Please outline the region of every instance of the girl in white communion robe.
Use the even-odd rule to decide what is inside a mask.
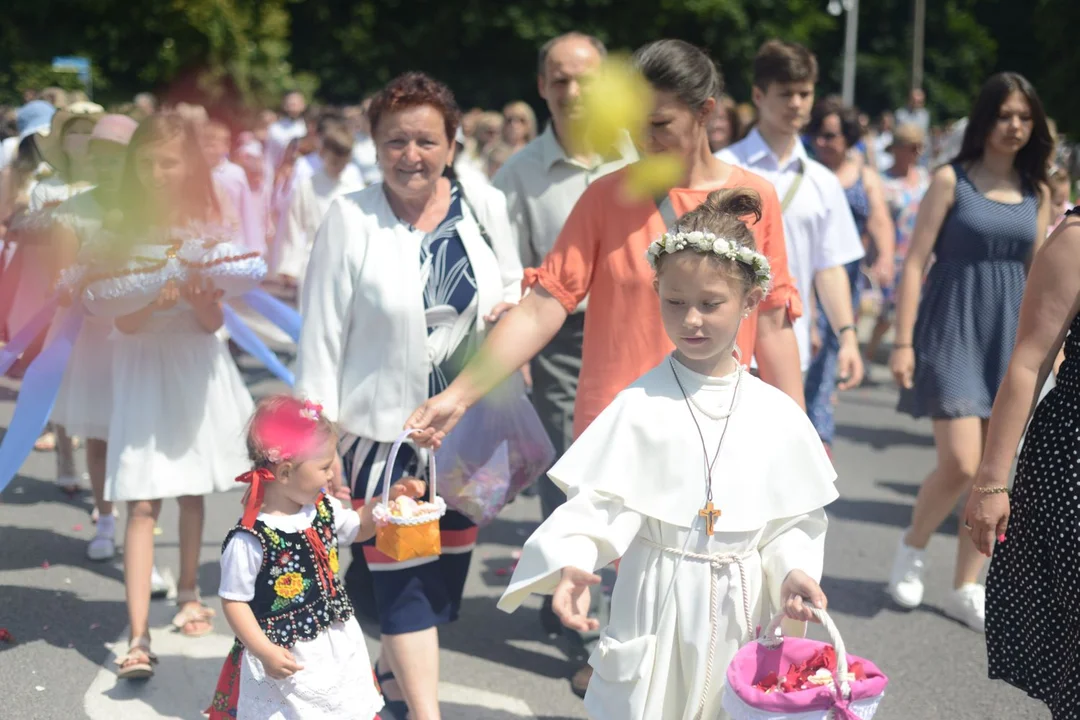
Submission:
[[[569,498],[528,540],[499,608],[511,613],[532,593],[553,593],[554,610],[569,628],[597,629],[597,621],[586,617],[594,571],[621,557],[609,621],[589,661],[594,671],[584,703],[590,717],[605,720],[727,718],[720,701],[728,662],[781,607],[797,625],[786,630],[800,636],[811,616],[807,603],[824,608],[827,600],[820,587],[827,519],[823,507],[836,499],[835,472],[808,418],[792,399],[749,374],[732,354],[738,327],[767,293],[770,273],[766,258],[754,250],[753,235],[739,218],[760,214],[760,199],[751,189],[718,190],[650,247],[664,327],[677,349],[670,357],[617,396],[549,473]]]

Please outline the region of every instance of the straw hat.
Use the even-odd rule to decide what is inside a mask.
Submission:
[[[50,131],[48,135],[37,140],[38,148],[44,160],[55,169],[61,170],[64,164],[63,141],[64,130],[68,124],[74,120],[84,118],[96,123],[104,113],[104,107],[91,102],[76,102],[57,112],[52,116]]]

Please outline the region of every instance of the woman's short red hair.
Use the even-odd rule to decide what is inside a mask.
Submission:
[[[421,72],[408,72],[394,78],[373,98],[368,112],[373,136],[376,132],[383,114],[398,112],[418,106],[428,105],[437,110],[443,118],[448,142],[453,143],[461,118],[461,113],[453,94],[449,87]]]

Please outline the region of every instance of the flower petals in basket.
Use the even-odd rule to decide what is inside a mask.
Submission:
[[[389,490],[394,481],[391,475],[401,445],[415,430],[407,430],[395,441],[388,458],[383,483],[383,495],[381,501],[371,510],[376,523],[376,549],[397,562],[441,555],[440,521],[447,509],[445,501],[436,494],[436,472],[434,454],[430,454],[429,475],[431,502],[419,503],[410,498],[400,497],[393,501],[389,500]]]
[[[776,632],[783,615],[778,615],[761,638],[741,648],[729,665],[723,699],[724,708],[734,720],[868,720],[873,716],[883,697],[889,679],[870,661],[847,653],[835,625],[824,611],[814,610],[829,633],[834,645],[798,637],[778,637]]]

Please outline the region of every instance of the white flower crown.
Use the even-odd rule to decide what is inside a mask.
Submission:
[[[771,283],[771,268],[768,260],[764,255],[736,242],[727,240],[706,231],[695,231],[689,232],[677,231],[666,233],[648,247],[647,258],[655,271],[657,264],[657,260],[664,253],[670,254],[688,249],[703,253],[712,253],[721,258],[751,266],[754,271],[755,285],[767,293]]]

